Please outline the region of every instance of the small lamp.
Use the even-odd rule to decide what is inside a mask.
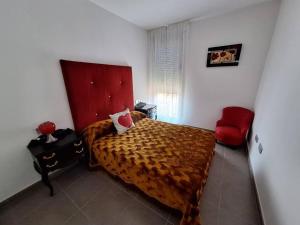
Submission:
[[[44,135],[47,135],[47,139],[46,143],[51,143],[57,141],[57,138],[53,137],[52,134],[55,130],[56,127],[54,123],[49,121],[47,121],[45,122],[40,124],[36,130],[40,133]]]

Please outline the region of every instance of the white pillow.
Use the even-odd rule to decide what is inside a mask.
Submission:
[[[118,134],[121,134],[125,132],[129,129],[135,126],[132,119],[129,109],[127,107],[127,109],[121,112],[116,113],[112,115],[109,115],[113,122],[115,127],[117,130]]]

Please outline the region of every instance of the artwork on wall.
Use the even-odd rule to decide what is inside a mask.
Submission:
[[[211,67],[230,66],[238,66],[242,45],[243,44],[234,44],[236,45],[231,45],[215,47],[212,47],[208,49],[207,62],[207,67]]]

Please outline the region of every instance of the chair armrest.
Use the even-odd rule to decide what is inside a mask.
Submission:
[[[246,136],[247,133],[249,128],[248,127],[244,127],[240,129],[241,134],[244,136]]]
[[[223,120],[219,120],[216,122],[216,126],[227,126],[228,124],[229,123],[225,123],[227,122]]]

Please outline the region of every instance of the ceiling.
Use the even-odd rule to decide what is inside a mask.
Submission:
[[[146,29],[150,29],[190,19],[199,19],[219,15],[255,4],[270,1],[272,0],[90,0],[108,11],[115,14],[128,21]]]

